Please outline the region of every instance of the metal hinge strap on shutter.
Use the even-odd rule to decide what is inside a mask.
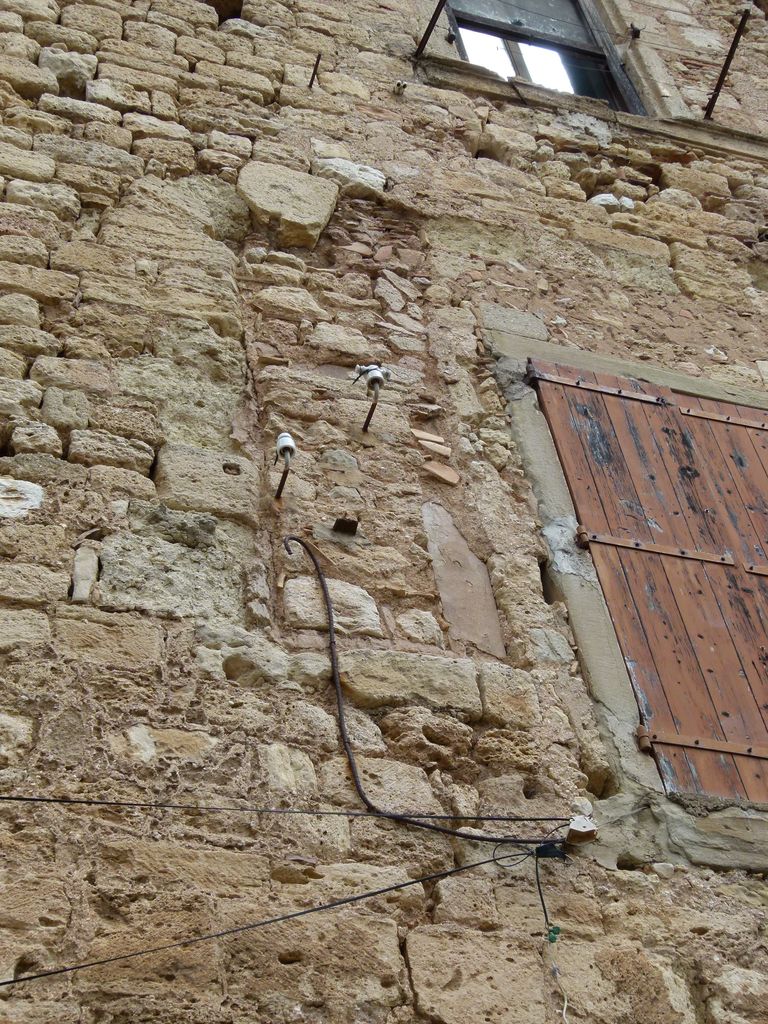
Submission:
[[[756,420],[750,420],[732,416],[691,408],[680,407],[681,415],[699,418],[712,421],[720,422],[735,426],[744,427],[760,430],[768,430],[768,419],[760,421]]]
[[[704,750],[768,760],[768,745],[754,744],[748,741],[742,742],[727,741],[663,732],[653,731],[642,725],[637,728],[636,733],[639,749],[650,753],[654,744],[673,746],[678,746],[683,748]]]
[[[730,555],[713,553],[650,543],[628,538],[622,538],[588,531],[584,526],[579,526],[576,533],[576,542],[578,546],[586,549],[592,544],[600,544],[657,554],[700,561],[734,566],[736,563]]]
[[[599,393],[605,394],[630,400],[643,402],[655,405],[673,406],[665,397],[650,395],[640,392],[597,384],[580,378],[570,379],[532,369],[527,376],[528,381],[542,381]]]

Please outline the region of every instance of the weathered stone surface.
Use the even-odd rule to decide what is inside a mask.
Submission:
[[[495,724],[516,728],[531,728],[541,719],[535,681],[528,672],[502,664],[485,662],[480,664],[478,679],[483,705],[484,718]]]
[[[471,550],[447,511],[438,503],[428,503],[421,508],[428,541],[428,546],[445,616],[450,624],[450,634],[457,639],[467,641],[482,651],[504,659],[506,652],[487,568]]]
[[[455,710],[472,719],[480,716],[481,706],[474,665],[470,660],[416,655],[400,651],[349,651],[341,656],[341,677],[347,692],[361,707],[376,707],[389,704],[424,703],[430,706]]]
[[[113,742],[113,748],[148,764],[160,757],[172,757],[185,760],[199,760],[216,746],[216,740],[204,731],[200,730],[160,729],[137,724],[126,730],[125,737]]]
[[[34,724],[32,719],[24,716],[12,715],[0,712],[0,767],[4,768],[21,760],[26,752],[32,746]],[[0,612],[0,616],[9,614]]]
[[[155,479],[158,494],[170,508],[204,511],[250,523],[256,522],[258,499],[258,473],[252,462],[237,456],[229,456],[179,444],[167,444],[159,451]]]
[[[55,171],[55,161],[47,156],[22,150],[15,146],[0,142],[0,174],[10,178],[19,178],[35,182],[48,182],[53,178]]]
[[[33,482],[14,479],[0,475],[0,519],[13,519],[25,517],[31,510],[39,507],[42,503],[44,495],[44,488]]]
[[[31,378],[46,388],[56,387],[65,390],[80,390],[96,394],[108,394],[114,389],[114,382],[108,367],[100,362],[82,359],[51,358],[42,356],[36,359],[30,371]]]
[[[373,167],[352,162],[348,160],[334,158],[313,160],[312,167],[313,174],[332,181],[339,185],[343,194],[347,196],[359,198],[374,198],[384,191],[386,183],[386,175],[382,172]]]
[[[328,583],[337,628],[340,634],[365,635],[380,637],[384,635],[376,603],[369,593],[362,588],[340,580],[328,579]],[[310,577],[298,577],[287,581],[282,592],[287,624],[296,628],[325,630],[327,626],[327,612],[316,580]]]
[[[397,617],[398,626],[410,640],[421,643],[443,647],[443,637],[442,632],[435,618],[429,611],[412,610],[403,613]]]
[[[69,186],[57,183],[40,184],[27,181],[12,180],[7,186],[6,193],[9,200],[18,204],[51,211],[61,219],[66,221],[74,220],[79,216],[81,209],[80,199],[76,191]]]
[[[69,461],[88,466],[102,465],[119,467],[147,475],[154,461],[154,450],[142,441],[122,437],[99,430],[72,430],[70,437],[68,456]]]
[[[103,613],[95,609],[67,615],[59,614],[54,623],[54,642],[63,656],[101,665],[109,665],[125,668],[135,668],[157,665],[162,653],[162,632],[159,626],[134,616],[115,613]]]
[[[51,427],[44,423],[25,423],[14,427],[10,440],[10,449],[13,454],[28,452],[35,452],[46,453],[58,456],[62,455],[62,444],[58,433]]]
[[[21,292],[43,303],[53,303],[63,301],[72,301],[77,293],[78,280],[75,276],[47,270],[20,266],[14,263],[0,262],[0,289]]]
[[[247,203],[257,224],[266,224],[274,218],[278,223],[278,232],[281,243],[286,246],[301,246],[313,248],[334,212],[338,190],[335,184],[281,166],[254,161],[241,168],[237,184],[238,192]]]
[[[330,316],[321,308],[309,292],[302,288],[282,287],[276,286],[262,289],[255,297],[255,303],[264,316],[293,321],[309,320],[313,322],[329,320]]]
[[[0,600],[36,605],[66,599],[71,579],[68,574],[55,571],[42,566],[18,563],[0,564]]]
[[[35,99],[44,93],[48,92],[56,94],[59,88],[57,80],[51,71],[39,68],[34,64],[21,58],[10,56],[0,56],[0,80],[9,84],[20,96],[30,99]]]
[[[80,95],[84,93],[86,82],[94,78],[98,64],[97,58],[94,54],[71,52],[65,52],[53,48],[47,47],[41,50],[38,60],[39,68],[51,71],[58,82],[60,90],[68,95]]]
[[[0,652],[12,651],[20,647],[29,647],[48,643],[51,637],[51,633],[47,616],[40,612],[25,609],[21,610],[2,608],[0,612]]]
[[[169,542],[159,537],[144,537],[121,532],[108,538],[102,544],[99,555],[102,567],[99,588],[101,606],[118,610],[138,611],[175,618],[199,618],[209,622],[217,618],[231,622],[239,622],[243,616],[241,574],[228,557],[225,550]]]
[[[417,1008],[424,1016],[450,1024],[462,1024],[466,1019],[466,1007],[470,1004],[473,1013],[502,1024],[542,1024],[546,1019],[539,953],[532,943],[504,933],[489,935],[463,931],[455,927],[435,925],[417,928],[408,935],[407,946]],[[463,998],[455,999],[453,986],[459,981]],[[515,1000],[509,1000],[509,992],[515,992]]]

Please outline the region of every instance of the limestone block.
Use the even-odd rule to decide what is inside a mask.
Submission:
[[[727,179],[721,175],[695,169],[678,164],[662,164],[661,168],[660,183],[662,189],[673,188],[689,193],[701,201],[706,209],[713,209],[724,204],[731,194]]]
[[[91,5],[75,3],[65,7],[61,15],[61,24],[65,27],[88,33],[100,41],[110,38],[121,39],[123,30],[123,20],[117,11]]]
[[[277,286],[271,286],[263,289],[256,294],[253,301],[265,317],[273,317],[277,319],[299,322],[303,320],[308,320],[314,323],[331,320],[331,316],[321,308],[313,297],[306,289],[300,288]]]
[[[0,234],[8,234],[27,235],[38,238],[47,245],[52,247],[61,241],[61,228],[54,215],[47,211],[38,211],[31,208],[11,203],[0,203]],[[16,292],[20,289],[8,288],[8,291]]]
[[[257,747],[260,768],[263,773],[264,785],[270,790],[285,793],[314,793],[317,789],[317,779],[312,761],[305,752],[280,743],[262,744]]]
[[[466,876],[454,876],[442,880],[436,884],[436,905],[434,913],[435,923],[456,923],[472,929],[489,930],[498,927],[499,918],[493,886],[491,879]]]
[[[0,54],[25,60],[36,63],[40,52],[39,44],[21,32],[0,32]]]
[[[474,1018],[506,1024],[544,1024],[546,1017],[539,944],[501,933],[489,935],[446,925],[421,926],[408,933],[407,953],[418,1014],[426,1018],[448,1024],[466,1024],[468,1006]]]
[[[269,104],[274,98],[274,90],[270,79],[265,76],[246,69],[204,61],[199,61],[196,67],[196,73],[212,79],[221,85],[228,87],[238,95],[242,94],[262,104]]]
[[[495,123],[488,123],[483,131],[478,144],[478,155],[492,158],[513,167],[526,167],[538,147],[533,135]]]
[[[17,263],[44,268],[48,266],[48,249],[43,243],[33,237],[13,236],[0,236],[0,261],[11,263]]]
[[[41,317],[39,305],[33,298],[22,294],[7,294],[0,297],[0,325],[14,325],[38,328],[41,322]],[[4,341],[0,337],[0,344],[5,345]]]
[[[136,141],[132,146],[132,152],[150,165],[150,161],[154,162],[153,166],[161,166],[165,168],[167,173],[174,177],[186,175],[193,173],[196,165],[196,156],[194,148],[190,143],[158,138],[147,138]]]
[[[340,187],[343,194],[355,198],[374,198],[384,192],[387,178],[385,174],[373,167],[338,158],[318,159],[312,162],[312,174],[336,182]]]
[[[10,450],[12,454],[17,454],[27,452],[45,453],[61,457],[62,451],[62,445],[61,440],[56,430],[44,423],[24,423],[14,427],[10,441]]]
[[[116,111],[125,112],[135,111],[147,113],[151,111],[151,102],[149,92],[137,89],[128,83],[104,78],[88,82],[86,86],[86,99],[93,104],[101,104]]]
[[[41,269],[20,266],[14,263],[0,262],[0,290],[19,291],[43,303],[72,302],[78,290],[78,278],[72,275]]]
[[[145,763],[150,763],[158,757],[171,757],[181,760],[199,760],[217,745],[217,740],[203,730],[162,729],[141,725],[135,725],[126,730],[124,742],[112,744],[120,753],[125,753]]]
[[[480,650],[500,658],[506,658],[506,651],[498,617],[498,613],[486,566],[471,550],[446,509],[437,503],[431,502],[422,506],[422,516],[428,540],[428,548],[443,607],[443,613],[450,624],[450,635],[473,644]]]
[[[114,389],[114,381],[109,368],[103,363],[91,360],[42,357],[36,359],[30,371],[30,377],[46,388],[57,387],[66,390],[75,390],[98,394],[110,394]],[[59,275],[66,278],[71,275]]]
[[[55,0],[0,0],[0,11],[9,12],[22,16],[28,22],[35,22],[40,21],[54,23],[59,19],[59,7]]]
[[[51,71],[59,82],[59,91],[70,96],[79,96],[84,93],[86,82],[94,78],[97,69],[98,61],[95,55],[88,53],[67,52],[47,47],[41,50],[38,60],[39,67]]]
[[[72,590],[71,599],[73,603],[85,603],[89,600],[92,589],[98,577],[99,563],[98,553],[100,546],[98,542],[86,540],[75,551],[72,574]]]
[[[52,601],[65,600],[69,592],[70,580],[69,574],[52,570],[42,566],[15,562],[8,564],[0,564],[0,600],[29,604],[44,604]]]
[[[0,767],[4,768],[21,760],[26,752],[32,746],[34,725],[33,720],[25,716],[15,715],[0,712]],[[38,613],[16,612],[0,612],[0,622],[4,625],[8,615],[34,615]],[[13,648],[7,644],[8,636],[4,631],[0,640],[0,648],[4,651]],[[40,614],[39,618],[47,625],[47,619]],[[14,630],[14,622],[10,621],[8,625]],[[20,633],[25,634],[23,625]],[[19,632],[19,627],[15,626],[15,631]]]
[[[66,657],[102,665],[110,665],[123,668],[135,668],[151,666],[160,662],[163,646],[162,631],[160,627],[146,620],[132,615],[100,612],[94,609],[82,610],[74,608],[70,610],[61,609],[54,623],[54,640],[59,651]]]
[[[110,497],[117,498],[129,497],[144,500],[151,500],[156,497],[156,489],[154,483],[145,476],[131,470],[102,465],[92,467],[88,475],[88,483],[91,488]]]
[[[208,143],[211,149],[222,150],[233,154],[246,160],[251,156],[253,145],[250,139],[214,130],[208,134]]]
[[[334,212],[339,189],[335,183],[278,165],[254,161],[245,165],[240,172],[237,184],[238,192],[248,205],[257,224],[267,225],[273,219],[278,220],[278,236],[281,244],[286,247],[299,246],[313,248]]]
[[[482,709],[474,664],[470,659],[458,659],[408,653],[389,650],[348,652],[341,655],[340,665],[342,681],[348,693],[362,708],[409,703],[424,704],[438,708],[453,709],[474,720],[481,716]]]
[[[123,125],[126,129],[131,131],[134,139],[157,138],[162,138],[180,141],[190,141],[192,133],[182,125],[161,120],[155,117],[134,113],[126,113],[123,118]]]
[[[670,247],[675,281],[685,293],[696,298],[705,298],[734,306],[741,307],[744,301],[744,290],[752,286],[752,281],[749,272],[726,257],[712,251],[704,252],[689,247],[681,243],[673,242]]]
[[[333,604],[337,628],[341,634],[366,635],[380,637],[384,635],[376,603],[369,593],[362,588],[339,580],[328,579],[327,583]],[[300,629],[327,629],[327,615],[321,593],[313,577],[297,577],[287,581],[283,591],[284,609],[288,625]]]
[[[52,637],[47,616],[41,612],[30,610],[18,610],[5,608],[0,610],[0,652],[11,651],[19,647],[35,646],[48,643]]]
[[[379,807],[389,810],[411,811],[416,810],[432,813],[440,813],[444,810],[432,791],[426,772],[417,766],[385,758],[360,756],[356,758],[364,788],[369,796]],[[346,758],[338,757],[326,761],[318,771],[319,788],[326,800],[347,804],[356,797],[349,774]]]
[[[143,161],[139,158],[131,155],[122,150],[96,142],[89,142],[48,134],[42,134],[35,137],[34,150],[51,156],[56,162],[81,164],[115,173],[128,181],[143,174]]]
[[[46,486],[55,486],[84,487],[87,479],[87,471],[84,467],[71,464],[52,455],[36,453],[25,453],[10,457],[0,458],[0,472],[18,479],[32,482]]]
[[[482,662],[478,667],[478,680],[483,706],[483,716],[490,722],[497,725],[521,729],[530,729],[540,721],[540,709],[535,683],[530,673],[500,663]]]
[[[44,421],[59,430],[83,429],[89,425],[89,405],[87,396],[81,392],[68,390],[53,386],[46,389],[42,404],[42,417]]]
[[[398,615],[396,620],[399,627],[407,638],[417,643],[442,647],[444,642],[442,632],[435,618],[430,612],[414,609]]]
[[[87,466],[104,465],[127,469],[147,475],[154,461],[154,450],[142,441],[126,438],[99,430],[72,430],[68,452],[69,461]]]
[[[20,325],[8,324],[0,326],[0,344],[4,347],[27,356],[50,355],[55,355],[59,347],[59,341],[55,336],[37,328]]]
[[[181,444],[166,444],[158,454],[155,481],[158,495],[170,508],[204,511],[226,518],[233,518],[250,524],[255,523],[259,493],[258,473],[255,464],[243,458]]]
[[[38,408],[42,400],[42,389],[32,381],[26,380],[20,380],[0,379],[0,416],[29,418],[23,415],[23,410],[30,410]]]
[[[3,476],[0,479],[0,519],[12,519],[25,517],[32,509],[40,507],[44,497],[44,492],[42,487],[35,483]]]
[[[0,142],[0,175],[11,178],[20,178],[35,182],[48,182],[54,177],[55,169],[55,161],[47,156],[26,151],[5,142]]]
[[[49,93],[57,94],[59,90],[58,82],[51,71],[39,68],[28,60],[9,56],[0,56],[0,80],[7,82],[19,96],[29,99],[37,99],[44,93]]]
[[[380,346],[369,341],[361,331],[346,325],[323,322],[317,325],[307,341],[309,345],[339,356],[345,356],[358,363],[360,359],[375,358],[383,354]]]
[[[27,363],[25,359],[6,349],[0,347],[0,377],[5,377],[20,380],[24,379],[27,374]]]
[[[118,111],[110,109],[97,103],[66,97],[53,96],[46,93],[39,101],[38,108],[47,112],[66,119],[76,124],[90,124],[99,123],[109,125],[118,125],[120,121],[120,115]]]
[[[26,34],[37,41],[42,46],[57,46],[65,50],[83,53],[94,53],[98,47],[98,42],[94,36],[84,32],[43,21],[28,21],[25,28]]]
[[[13,180],[9,182],[6,191],[7,199],[20,205],[27,205],[37,209],[49,210],[62,220],[73,221],[80,215],[81,205],[79,196],[75,190],[64,184],[54,183],[39,184],[34,182]]]
[[[100,605],[117,610],[138,611],[174,618],[198,618],[205,621],[221,620],[236,623],[242,620],[243,590],[240,566],[219,547],[192,547],[182,543],[172,543],[160,537],[121,533],[106,538],[99,550],[102,570],[99,582]]]

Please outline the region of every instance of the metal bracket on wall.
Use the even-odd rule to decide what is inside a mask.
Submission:
[[[759,759],[768,759],[768,746],[753,744],[746,742],[735,742],[663,732],[649,730],[646,726],[641,725],[636,728],[636,734],[639,749],[644,752],[651,753],[655,744],[671,746],[678,746],[683,748],[705,750],[734,755],[751,757]]]
[[[650,553],[732,566],[736,564],[733,558],[727,554],[720,555],[713,553],[650,543],[628,538],[622,538],[588,531],[584,526],[579,526],[576,532],[576,542],[579,547],[586,549],[592,544],[600,544],[642,551]]]
[[[535,370],[530,370],[525,381],[543,381],[609,395],[656,405],[671,405],[663,396],[655,396],[629,390],[601,385],[577,378],[576,380],[565,378]]]
[[[768,420],[762,421],[743,419],[727,415],[701,410],[690,408],[680,408],[681,414],[687,416],[725,423],[732,425],[762,430],[768,430]]]

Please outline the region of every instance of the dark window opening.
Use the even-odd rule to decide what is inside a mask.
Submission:
[[[486,67],[505,78],[518,78],[557,91],[604,100],[613,108],[644,115],[644,107],[625,70],[620,56],[590,0],[451,0],[448,10],[460,55],[464,59]]]
[[[240,18],[242,12],[243,0],[205,0],[208,6],[213,7],[218,16],[219,24],[233,18]]]

